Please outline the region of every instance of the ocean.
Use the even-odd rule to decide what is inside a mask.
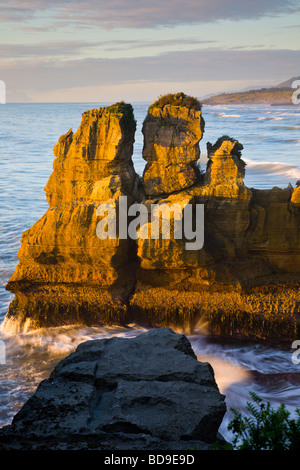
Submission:
[[[81,121],[81,115],[85,110],[107,105],[112,103],[0,104],[0,323],[2,323],[13,295],[5,290],[5,286],[15,269],[18,260],[17,255],[23,231],[31,227],[46,211],[48,207],[43,189],[52,171],[53,148],[59,137],[71,128],[75,132]],[[227,135],[240,141],[245,146],[241,156],[246,163],[245,183],[249,188],[268,189],[275,186],[283,188],[300,180],[300,108],[295,106],[237,105],[233,106],[203,106],[203,116],[205,120],[205,134],[200,143],[201,155],[200,165],[205,169],[207,142],[215,143],[218,137]],[[253,391],[276,407],[284,403],[293,416],[300,405],[300,364],[294,364],[292,360],[293,349],[276,347],[248,342],[234,342],[216,341],[200,326],[189,338],[199,359],[212,364],[220,391],[225,394],[228,411],[219,430],[228,440],[232,438],[226,427],[232,417],[230,407],[245,413],[246,403],[250,400],[249,391]],[[41,380],[48,377],[57,362],[73,351],[80,342],[90,339],[116,335],[130,338],[146,330],[139,325],[133,324],[128,327],[86,328],[76,326],[62,327],[23,332],[5,331],[0,324],[0,340],[5,350],[5,360],[0,361],[0,427],[10,423],[13,417],[33,392]],[[137,127],[133,158],[136,171],[141,175],[146,164],[142,158],[143,138],[141,130],[149,103],[133,103]]]

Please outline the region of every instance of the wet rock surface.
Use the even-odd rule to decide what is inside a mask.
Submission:
[[[115,337],[109,339],[93,340],[80,344],[74,352],[58,363],[48,379],[41,382],[36,391],[14,418],[12,424],[0,429],[0,449],[86,449],[93,448],[110,450],[127,449],[136,450],[159,449],[210,449],[215,442],[222,442],[222,438],[217,432],[226,411],[224,397],[219,391],[214,378],[214,372],[209,363],[202,363],[198,361],[186,336],[178,334],[167,328],[151,330],[136,337],[128,339]]]

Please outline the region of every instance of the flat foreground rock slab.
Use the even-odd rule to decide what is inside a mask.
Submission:
[[[186,336],[174,333],[170,328],[157,328],[133,338],[113,338],[87,341],[79,345],[75,351],[60,362],[55,368],[49,378],[41,382],[36,391],[14,418],[12,424],[0,429],[0,449],[95,449],[112,450],[125,449],[132,450],[175,449],[209,449],[219,439],[218,430],[226,410],[225,397],[219,392],[211,365],[198,361]]]

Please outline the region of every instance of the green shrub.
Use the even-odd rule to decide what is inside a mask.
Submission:
[[[149,111],[155,107],[160,107],[162,108],[167,105],[180,106],[184,106],[197,110],[201,110],[201,104],[198,100],[197,98],[190,96],[183,94],[185,93],[180,92],[180,93],[173,94],[169,93],[169,94],[162,95],[149,107]]]
[[[300,450],[300,409],[296,409],[297,419],[290,419],[290,414],[286,409],[284,404],[280,405],[277,410],[273,409],[268,401],[267,404],[262,403],[262,399],[253,392],[250,392],[253,402],[247,404],[247,408],[250,412],[252,416],[248,417],[244,416],[239,412],[234,409],[231,409],[234,415],[233,420],[229,423],[228,427],[235,435],[233,442],[233,448],[240,450]]]

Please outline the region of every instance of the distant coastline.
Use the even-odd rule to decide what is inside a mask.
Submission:
[[[200,101],[204,105],[222,105],[235,104],[233,105],[242,104],[260,104],[281,105],[293,105],[292,100],[292,95],[295,90],[288,88],[261,88],[263,89],[229,93],[223,93],[215,95]]]

